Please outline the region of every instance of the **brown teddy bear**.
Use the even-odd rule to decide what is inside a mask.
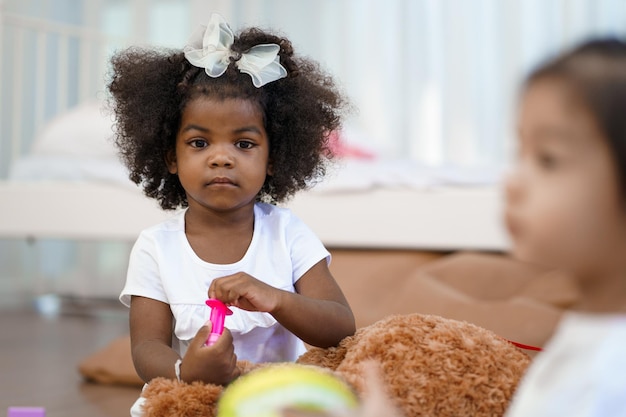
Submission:
[[[373,361],[377,363],[385,390],[391,401],[404,416],[502,416],[520,379],[531,359],[517,347],[490,331],[469,323],[430,315],[410,314],[392,316],[360,329],[354,335],[343,340],[338,347],[324,349],[312,348],[298,359],[298,363],[317,366],[330,370],[350,384],[360,396],[366,392],[362,363]],[[146,398],[144,413],[146,417],[163,417],[187,415],[212,417],[216,415],[217,402],[223,390],[221,386],[198,383],[189,384],[157,377],[141,394]],[[239,363],[243,374],[263,365],[254,365],[243,361]]]

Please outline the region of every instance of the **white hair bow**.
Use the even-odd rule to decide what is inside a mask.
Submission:
[[[207,27],[203,25],[193,33],[189,40],[189,44],[184,49],[184,54],[187,60],[193,65],[204,69],[209,76],[214,78],[219,77],[225,72],[230,62],[230,57],[237,57],[238,53],[231,50],[235,35],[221,15],[212,13]],[[235,65],[242,72],[250,75],[255,87],[259,87],[287,76],[287,71],[280,63],[279,52],[280,46],[276,44],[261,44],[251,48],[246,52],[242,53],[240,59],[235,61]]]

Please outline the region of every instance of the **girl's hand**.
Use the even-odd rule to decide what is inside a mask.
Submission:
[[[234,352],[233,339],[229,330],[225,328],[223,333],[213,345],[209,346],[203,346],[210,333],[211,328],[210,324],[201,327],[194,338],[191,342],[183,359],[180,369],[181,373],[181,380],[189,382],[196,381],[201,381],[208,383],[224,385],[230,382],[239,376],[240,371],[237,367],[237,357]]]
[[[348,303],[329,270],[326,258],[314,265],[294,283],[295,292],[285,290],[273,287],[243,272],[215,279],[211,284],[208,291],[208,297],[217,299],[228,305],[237,307],[243,310],[269,313],[284,327],[309,345],[320,347],[336,346],[344,338],[353,334],[356,329],[354,317]]]
[[[255,311],[272,313],[279,305],[282,291],[271,286],[243,272],[240,272],[235,274],[215,279],[211,284],[208,291],[208,297],[218,299],[230,306],[234,306],[247,311]]]

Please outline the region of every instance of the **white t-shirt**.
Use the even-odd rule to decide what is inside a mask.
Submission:
[[[128,307],[132,295],[147,297],[169,304],[174,318],[173,347],[183,357],[190,341],[210,317],[210,309],[205,303],[209,286],[214,279],[239,272],[244,272],[274,287],[294,292],[294,285],[310,268],[324,258],[330,263],[330,255],[321,242],[307,226],[287,209],[277,207],[269,204],[257,203],[254,208],[255,219],[253,236],[249,248],[241,260],[232,264],[214,264],[203,261],[195,254],[185,235],[185,210],[180,211],[174,217],[143,231],[133,247],[130,258],[126,284],[120,295],[120,301]],[[249,312],[233,307],[233,315],[226,317],[225,325],[233,335],[235,349],[238,359],[259,362],[293,361],[305,351],[304,343],[281,325],[269,313]]]
[[[568,313],[562,320],[554,336],[547,345],[544,351],[536,356],[520,384],[505,417],[549,417],[557,416],[580,417],[626,417],[626,315],[591,315],[576,313]]]

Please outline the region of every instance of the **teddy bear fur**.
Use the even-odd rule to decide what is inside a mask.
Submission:
[[[336,348],[312,348],[298,359],[298,363],[329,369],[350,384],[360,396],[366,391],[362,363],[373,361],[377,363],[386,393],[404,416],[499,416],[503,415],[518,383],[530,362],[530,358],[522,351],[494,333],[469,323],[432,315],[410,314],[390,316],[371,325],[360,329],[352,336],[345,338]],[[150,383],[142,394],[146,399],[143,412],[146,417],[200,416],[213,417],[216,413],[216,406],[223,387],[209,384],[195,383],[187,384],[158,377]],[[238,364],[243,374],[264,364],[256,365],[241,360]]]

